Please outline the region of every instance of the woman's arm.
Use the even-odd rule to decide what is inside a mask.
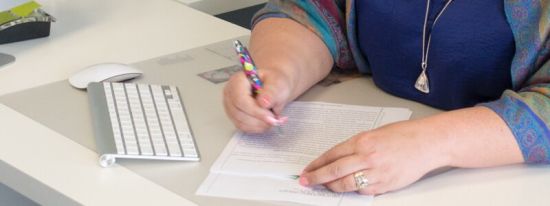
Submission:
[[[297,97],[328,74],[334,63],[328,49],[320,38],[314,33],[303,26],[290,19],[276,18],[270,18],[257,23],[252,32],[250,47],[251,55],[259,69],[259,74],[264,84],[261,93],[254,98],[251,93],[250,85],[244,74],[240,73],[233,76],[225,87],[224,94],[224,104],[226,113],[239,129],[246,132],[262,132],[275,125],[284,123],[285,117],[278,118],[270,112],[271,107],[278,114],[282,111],[285,105]]]
[[[466,167],[487,167],[524,162],[514,137],[506,124],[496,113],[485,107],[476,107],[447,112],[421,119],[405,121],[388,125],[374,130],[361,133],[329,150],[305,168],[300,180],[301,184],[308,186],[322,184],[337,192],[357,191],[353,175],[355,172],[362,171],[369,181],[369,186],[358,191],[363,194],[379,194],[398,189],[406,186],[414,182],[430,171],[443,166]]]
[[[262,132],[275,125],[285,122],[286,117],[278,117],[270,112],[268,108],[273,108],[276,114],[280,113],[286,104],[297,97],[314,84],[326,76],[334,64],[342,68],[351,68],[355,65],[349,49],[345,33],[345,0],[327,1],[302,1],[270,0],[264,8],[256,14],[253,20],[253,28],[251,40],[251,54],[259,68],[259,73],[264,83],[264,90],[254,99],[250,93],[250,86],[242,73],[234,75],[226,86],[224,92],[224,104],[226,112],[230,118],[239,129],[246,132]]]
[[[523,162],[523,158],[514,136],[504,121],[493,111],[485,107],[478,106],[476,107],[447,112],[421,120],[421,124],[426,125],[430,129],[436,128],[444,134],[444,143],[442,147],[441,156],[448,159],[443,166],[463,167],[470,168],[487,167],[503,165]]]
[[[514,135],[522,152],[525,163],[550,163],[550,20],[550,7],[538,3],[526,4],[505,1],[505,9],[511,29],[514,35],[516,51],[512,64],[511,74],[513,89],[505,91],[499,100],[483,104],[497,113],[506,123]],[[528,16],[517,15],[522,11],[528,11]]]
[[[328,49],[321,39],[314,33],[302,25],[290,19],[282,18],[270,18],[262,21],[255,25],[250,41],[250,50],[255,62],[261,70],[277,70],[290,81],[291,91],[287,101],[293,100],[312,86],[328,75],[333,64],[333,60]],[[266,87],[264,92],[260,97],[272,95],[276,95],[279,91]],[[270,79],[265,79],[266,83]]]

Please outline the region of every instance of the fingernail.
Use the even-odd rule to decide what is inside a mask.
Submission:
[[[268,107],[270,105],[270,101],[264,96],[260,98],[260,101],[262,105],[260,106],[264,107]]]
[[[299,180],[299,184],[303,186],[308,186],[309,184],[308,180],[304,177],[302,175]]]
[[[269,123],[273,126],[278,126],[279,124],[279,120],[276,119],[270,116],[269,116],[266,118]]]
[[[281,117],[278,119],[280,124],[286,124],[287,120],[288,122],[288,117]]]

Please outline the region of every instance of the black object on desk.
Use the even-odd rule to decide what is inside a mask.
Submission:
[[[55,18],[44,12],[40,10],[37,10],[36,13],[31,16],[19,19],[0,25],[0,44],[10,43],[20,41],[38,38],[45,37],[49,36],[50,32],[50,28],[51,22],[55,22]]]
[[[265,2],[264,4],[261,4],[232,11],[216,15],[215,16],[222,19],[238,25],[245,28],[250,29],[251,29],[251,21],[254,14],[265,6]]]

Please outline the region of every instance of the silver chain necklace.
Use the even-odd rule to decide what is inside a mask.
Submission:
[[[426,94],[430,92],[428,75],[427,77],[426,72],[428,65],[428,57],[431,40],[431,32],[428,34],[427,45],[426,42],[427,25],[430,8],[430,1],[432,0],[427,0],[426,12],[425,14],[422,39],[422,58],[421,65],[422,71],[415,83],[415,88],[421,92],[426,93]],[[434,28],[440,16],[442,15],[453,0],[448,0],[441,11],[436,17],[431,27],[430,31],[433,31],[433,27]]]

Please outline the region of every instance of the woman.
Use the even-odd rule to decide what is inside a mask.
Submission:
[[[238,128],[247,132],[262,132],[277,124],[284,123],[285,118],[275,116],[269,109],[280,113],[286,105],[328,74],[334,65],[339,69],[355,69],[371,75],[377,86],[388,93],[449,111],[434,116],[391,124],[374,130],[363,132],[334,147],[312,162],[304,170],[299,183],[305,186],[323,185],[336,192],[357,191],[362,194],[379,194],[405,187],[414,182],[430,171],[443,166],[478,168],[520,163],[550,163],[550,39],[550,2],[543,0],[454,0],[417,0],[413,1],[385,0],[357,0],[339,1],[319,0],[315,1],[271,1],[255,16],[250,49],[264,81],[264,90],[254,98],[250,94],[250,86],[243,74],[234,75],[225,87],[224,100],[226,112]]]

